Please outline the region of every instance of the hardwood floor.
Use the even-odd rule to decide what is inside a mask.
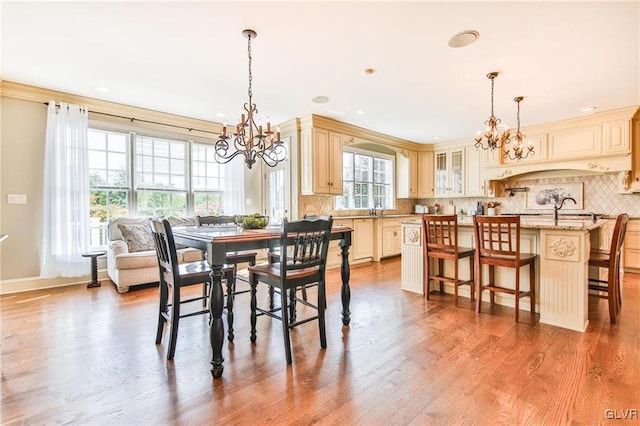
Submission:
[[[606,417],[636,416],[640,406],[640,275],[625,274],[622,312],[617,325],[610,326],[606,301],[590,299],[590,324],[585,334],[537,323],[526,311],[521,311],[521,323],[513,323],[513,309],[487,306],[477,315],[468,299],[460,298],[460,308],[455,308],[452,296],[436,294],[426,303],[420,295],[400,291],[400,261],[394,259],[352,268],[352,321],[349,329],[341,326],[338,270],[330,271],[328,279],[327,350],[320,349],[317,322],[307,323],[292,330],[293,366],[286,365],[280,323],[267,317],[258,317],[258,340],[254,346],[249,342],[249,294],[236,296],[235,343],[224,347],[225,367],[223,378],[215,381],[209,373],[210,352],[206,316],[182,319],[174,362],[165,362],[166,330],[162,346],[154,344],[157,313],[157,288],[137,289],[121,296],[108,281],[100,288],[88,289],[78,286],[1,296],[1,424],[55,424],[66,423],[123,425],[134,424],[402,424],[597,424],[615,421]],[[266,286],[258,288],[264,301]]]

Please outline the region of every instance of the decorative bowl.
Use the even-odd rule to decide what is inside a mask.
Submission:
[[[242,220],[237,220],[241,218],[239,217],[236,218],[236,224],[246,229],[260,229],[264,228],[268,225],[269,221],[269,217],[256,214],[251,214],[253,215],[242,216]]]

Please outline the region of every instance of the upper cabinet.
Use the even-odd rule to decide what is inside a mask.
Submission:
[[[426,198],[434,196],[434,156],[433,152],[419,152],[417,155],[417,198]]]
[[[405,150],[403,153],[407,155],[399,154],[396,155],[396,192],[397,198],[424,198],[433,197],[434,193],[433,156],[433,152],[418,152]]]
[[[302,132],[301,145],[301,195],[339,195],[343,193],[342,182],[342,159],[343,135],[339,133],[330,131],[320,128],[311,128]]]
[[[435,197],[458,197],[464,195],[464,148],[460,148],[444,151],[435,151]]]

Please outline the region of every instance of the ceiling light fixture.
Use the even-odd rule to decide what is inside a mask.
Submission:
[[[520,103],[524,98],[520,96],[513,99],[517,104],[517,131],[515,137],[514,144],[512,145],[513,153],[508,147],[504,153],[504,157],[513,160],[517,160],[519,161],[526,158],[530,155],[535,155],[534,150],[534,146],[530,140],[526,146],[526,148],[523,139],[527,136],[520,133]]]
[[[594,106],[588,106],[590,107],[586,107],[580,110],[583,112],[590,112],[595,110],[597,108]]]
[[[494,112],[494,79],[498,76],[498,72],[492,72],[486,75],[491,81],[491,115],[487,121],[485,121],[486,131],[485,135],[480,135],[475,138],[475,147],[485,150],[493,150],[498,149],[510,143],[510,130],[505,130],[501,135],[499,129],[501,120],[495,117]],[[486,146],[483,142],[483,137],[486,138]]]
[[[329,101],[329,97],[325,96],[317,96],[313,98],[312,97],[312,102],[314,103],[323,104],[321,103],[326,103]]]
[[[475,42],[479,37],[479,32],[472,30],[467,30],[456,34],[449,40],[448,45],[453,48],[457,48],[464,47]]]
[[[250,29],[245,29],[242,33],[244,37],[248,39],[248,92],[249,102],[244,104],[244,112],[240,121],[236,126],[235,133],[227,134],[225,122],[223,125],[222,132],[215,144],[215,161],[222,164],[227,163],[240,154],[245,157],[244,161],[250,170],[259,157],[269,166],[273,167],[287,158],[287,150],[280,138],[280,131],[278,127],[275,133],[271,130],[271,124],[267,121],[264,133],[261,123],[256,124],[255,117],[258,112],[257,107],[252,100],[252,72],[251,39],[257,37],[257,33]],[[233,151],[228,141],[233,137]]]

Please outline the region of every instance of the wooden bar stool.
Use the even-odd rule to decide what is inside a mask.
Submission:
[[[624,213],[617,216],[609,251],[605,251],[595,248],[591,250],[588,263],[590,267],[601,268],[608,268],[608,276],[607,280],[602,280],[598,278],[589,278],[588,288],[590,291],[589,296],[606,299],[608,300],[610,319],[611,323],[615,325],[617,315],[621,308],[622,304],[620,286],[620,265],[621,249],[626,233],[626,229],[629,218],[628,214]]]
[[[454,304],[458,307],[458,287],[462,285],[469,285],[471,300],[474,300],[474,255],[475,251],[473,248],[459,247],[458,242],[458,227],[456,215],[434,215],[422,214],[422,221],[425,238],[424,250],[425,270],[423,291],[428,301],[429,297],[431,280],[440,282],[440,292],[443,292],[443,282],[454,283]],[[470,280],[460,281],[458,259],[468,258]],[[444,275],[444,260],[452,260],[454,267],[454,276],[450,277]],[[437,272],[431,269],[430,259],[436,259],[438,264]]]
[[[495,292],[501,292],[515,295],[515,322],[519,321],[519,304],[520,298],[529,296],[530,300],[530,312],[535,315],[535,280],[536,254],[526,253],[521,253],[520,246],[520,216],[474,216],[474,231],[476,246],[477,291],[476,312],[481,313],[482,290],[490,290],[490,303],[495,304]],[[495,283],[495,266],[515,268],[515,288],[509,288]],[[529,277],[530,287],[529,291],[520,291],[520,268],[525,265],[529,265]],[[489,265],[489,282],[486,286],[483,282],[482,265]]]

